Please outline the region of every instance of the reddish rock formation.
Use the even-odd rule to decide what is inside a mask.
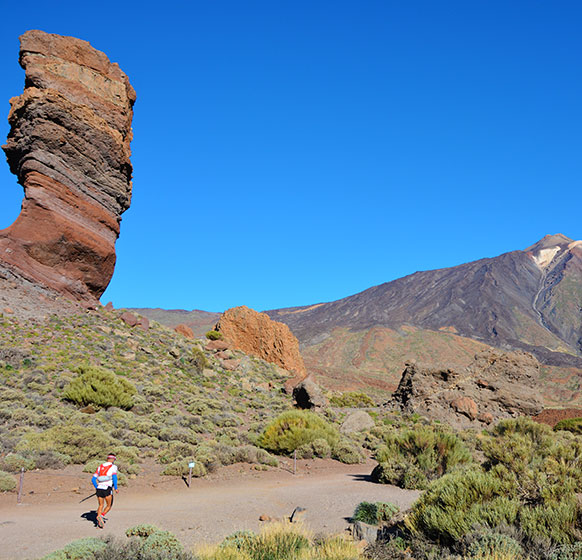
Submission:
[[[25,71],[25,89],[23,94],[10,100],[11,108],[8,119],[11,126],[7,144],[3,146],[11,171],[16,174],[25,194],[20,215],[10,227],[0,231],[0,277],[33,282],[77,300],[94,304],[108,285],[115,266],[115,242],[119,235],[120,216],[130,206],[132,169],[130,158],[132,108],[136,97],[126,75],[103,54],[82,40],[29,30],[21,36],[20,62]]]
[[[184,324],[180,324],[176,326],[175,325],[174,330],[175,332],[182,335],[187,338],[192,339],[194,339],[194,334],[191,328]]]
[[[263,359],[268,362],[276,364],[286,370],[295,374],[299,380],[306,377],[306,370],[299,349],[299,343],[287,325],[271,320],[267,314],[257,312],[245,306],[241,306],[226,310],[215,327],[235,348]]]
[[[415,413],[459,427],[491,423],[502,418],[537,414],[544,408],[538,385],[540,377],[539,364],[533,356],[524,352],[504,352],[497,350],[489,350],[476,355],[472,364],[467,367],[458,369],[426,367],[415,364],[407,364],[397,390],[387,405],[411,413]]]

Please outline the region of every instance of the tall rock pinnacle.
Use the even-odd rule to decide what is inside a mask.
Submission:
[[[20,62],[25,71],[25,88],[23,94],[10,100],[11,108],[8,119],[11,127],[4,150],[11,170],[24,188],[24,198],[20,215],[10,227],[0,231],[0,276],[27,280],[84,302],[95,302],[105,290],[113,274],[115,263],[115,242],[119,236],[121,215],[130,206],[132,167],[130,161],[131,123],[136,95],[126,75],[102,53],[96,50],[86,41],[33,30],[21,35]]]

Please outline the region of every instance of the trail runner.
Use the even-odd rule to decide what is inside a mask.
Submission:
[[[115,454],[109,454],[106,461],[98,467],[92,478],[92,483],[96,490],[96,494],[98,499],[97,520],[97,524],[100,528],[104,528],[104,523],[107,519],[105,517],[111,509],[113,504],[113,489],[118,494],[117,467],[114,463],[116,459]]]

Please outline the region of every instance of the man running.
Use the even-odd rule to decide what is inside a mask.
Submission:
[[[98,467],[92,478],[92,482],[96,490],[98,500],[97,519],[97,523],[100,528],[103,528],[106,514],[111,510],[113,503],[113,488],[118,494],[117,474],[118,470],[115,464],[116,456],[110,453],[107,457],[107,461]]]

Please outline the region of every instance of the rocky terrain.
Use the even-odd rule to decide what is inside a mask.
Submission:
[[[136,95],[126,75],[103,54],[82,40],[30,30],[21,37],[20,62],[25,71],[25,89],[22,95],[11,99],[9,122],[11,127],[4,150],[11,170],[25,190],[22,210],[16,221],[0,233],[0,277],[18,283],[30,282],[49,297],[59,294],[94,306],[111,279],[115,264],[115,242],[119,235],[121,215],[130,206],[132,167],[130,161],[131,123]]]
[[[504,418],[537,415],[543,410],[543,401],[537,389],[540,374],[538,361],[530,354],[523,352],[514,352],[506,353],[495,350],[489,350],[476,355],[472,363],[465,368],[436,368],[412,363],[407,365],[397,389],[387,405],[408,414],[418,414],[431,419],[441,421],[458,428],[492,424]]]
[[[489,347],[525,350],[535,355],[541,365],[542,388],[547,400],[554,403],[576,402],[581,397],[579,389],[582,372],[582,244],[559,234],[546,237],[523,251],[516,251],[450,268],[416,273],[337,301],[309,306],[266,311],[274,319],[288,324],[300,342],[307,369],[328,387],[359,387],[370,385],[380,391],[395,390],[405,361],[413,359],[426,363],[467,366],[476,352]]]

